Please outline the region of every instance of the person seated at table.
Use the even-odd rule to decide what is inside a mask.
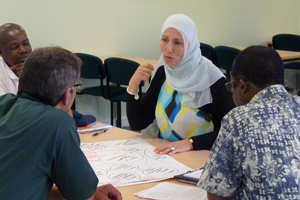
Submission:
[[[75,98],[80,72],[81,60],[71,52],[59,47],[47,47],[34,50],[25,61],[19,81],[19,87],[17,95],[9,93],[0,97],[0,161],[1,165],[0,172],[0,182],[4,184],[0,188],[0,199],[44,199],[48,198],[61,199],[106,199],[111,198],[121,200],[121,193],[111,185],[107,185],[97,188],[98,181],[97,177],[84,154],[80,148],[80,140],[75,123],[71,116],[71,106]],[[57,188],[52,185],[56,184]]]
[[[138,96],[138,87],[141,81],[147,82],[154,68],[151,64],[140,65],[130,80],[128,88],[127,115],[131,130],[141,130],[145,128],[155,120],[159,128],[157,132],[158,137],[163,138],[172,142],[156,148],[155,152],[159,154],[172,154],[192,150],[210,149],[213,144],[218,133],[221,121],[224,115],[234,107],[232,97],[224,85],[227,81],[222,72],[209,60],[201,55],[196,25],[192,19],[183,14],[176,14],[167,18],[162,27],[161,32],[160,46],[162,54],[160,62],[164,63],[157,70],[146,93],[142,96]]]
[[[29,55],[32,51],[32,47],[25,31],[20,25],[12,23],[7,23],[0,26],[0,96],[7,93],[11,93],[16,94],[18,90],[19,78],[23,64],[25,60]],[[78,127],[87,125],[92,123],[96,121],[95,117],[91,115],[84,115],[72,109],[72,115]]]
[[[222,120],[220,132],[213,146],[198,185],[200,187],[207,191],[208,200],[221,199],[299,199],[300,183],[300,146],[299,142],[300,132],[300,98],[287,92],[283,85],[284,83],[284,69],[282,61],[278,53],[272,48],[260,46],[251,46],[242,51],[236,58],[231,71],[231,81],[227,85],[228,89],[232,91],[234,101],[237,107],[228,113]]]
[[[19,79],[21,68],[25,60],[29,55],[32,51],[31,45],[24,29],[20,26],[16,24],[11,23],[7,23],[0,26],[0,96],[8,93],[12,93],[16,94],[18,89]]]

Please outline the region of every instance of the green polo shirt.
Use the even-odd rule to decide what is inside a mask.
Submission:
[[[0,97],[0,181],[1,185],[0,190],[0,199],[8,199],[37,200],[46,199],[54,183],[58,187],[64,198],[69,199],[86,199],[92,196],[96,189],[98,180],[94,172],[80,148],[80,139],[77,132],[75,122],[66,112],[44,104],[38,100],[23,93],[16,95],[8,94]]]

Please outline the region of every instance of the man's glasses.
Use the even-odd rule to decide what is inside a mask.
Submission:
[[[248,83],[248,81],[247,80],[242,78],[238,78],[238,79],[233,80],[227,83],[225,83],[225,85],[228,91],[232,92],[233,88],[233,82],[235,81],[244,80],[247,85]]]
[[[79,88],[82,86],[82,82],[83,81],[79,80],[74,84],[74,87]]]

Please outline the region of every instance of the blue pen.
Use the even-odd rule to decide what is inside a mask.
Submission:
[[[96,136],[107,131],[106,129],[103,130],[93,134],[92,136]]]

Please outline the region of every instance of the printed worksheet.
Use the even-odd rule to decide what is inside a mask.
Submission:
[[[198,187],[185,186],[166,182],[162,182],[164,183],[160,183],[153,187],[143,191],[134,194],[140,198],[144,198],[156,200],[207,200],[207,192],[204,190]]]
[[[155,181],[172,178],[174,176],[180,174],[185,173],[191,169],[167,155],[158,155],[152,152],[156,148],[142,139],[131,139],[127,140],[121,140],[92,143],[82,143],[81,148],[94,170],[99,180],[99,185],[102,185],[110,183],[116,187]]]

